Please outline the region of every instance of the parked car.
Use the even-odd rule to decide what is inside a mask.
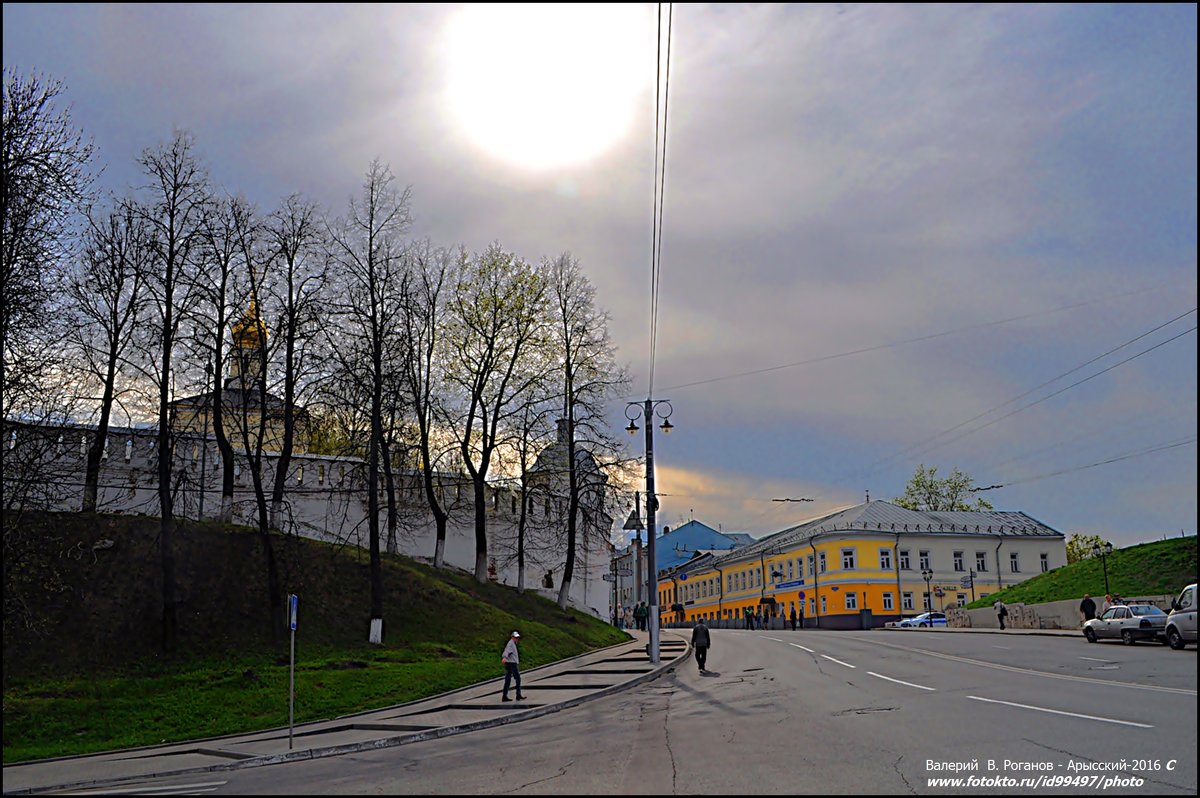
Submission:
[[[1197,585],[1193,583],[1185,587],[1177,598],[1172,601],[1172,609],[1167,618],[1165,630],[1166,639],[1171,648],[1177,650],[1183,649],[1187,643],[1197,644]]]
[[[1129,646],[1138,640],[1149,639],[1167,643],[1166,633],[1167,615],[1159,608],[1150,604],[1133,604],[1110,607],[1101,617],[1090,620],[1084,626],[1083,632],[1089,643],[1094,643],[1102,639],[1119,639]]]
[[[918,627],[947,626],[946,615],[941,612],[926,612],[912,618],[903,619],[896,624],[899,627]]]

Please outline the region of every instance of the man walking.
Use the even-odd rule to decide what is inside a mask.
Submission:
[[[693,629],[692,642],[700,672],[705,674],[706,670],[706,663],[707,651],[710,646],[710,633],[704,622],[702,617],[697,620],[696,626]]]
[[[1084,623],[1093,619],[1096,617],[1096,603],[1086,592],[1080,606],[1080,612],[1082,613]]]
[[[508,696],[510,681],[515,679],[516,695],[517,700],[525,699],[521,692],[521,679],[519,669],[519,656],[517,644],[520,638],[519,632],[513,631],[502,655],[502,662],[505,667],[505,676],[502,697],[503,703],[512,701]]]
[[[1002,601],[998,600],[994,603],[994,608],[996,612],[999,623],[999,627],[1002,631],[1006,628],[1005,623],[1005,619],[1008,614],[1008,610]]]
[[[797,627],[797,614],[795,606],[793,605],[790,612],[790,623],[792,631],[796,631]]]

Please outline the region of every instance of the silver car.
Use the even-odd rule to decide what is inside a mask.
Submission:
[[[1166,642],[1165,632],[1167,615],[1156,606],[1147,604],[1113,606],[1100,617],[1090,620],[1084,626],[1084,634],[1090,644],[1102,639],[1120,639],[1127,645],[1131,645],[1138,640],[1147,639],[1157,640],[1162,643]]]

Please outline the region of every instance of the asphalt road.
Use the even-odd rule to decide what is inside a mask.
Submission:
[[[1195,649],[1177,653],[1157,645],[1087,644],[1084,638],[918,632],[757,632],[716,630],[708,662],[711,673],[701,675],[690,657],[670,674],[628,692],[523,723],[379,751],[124,786],[122,792],[151,789],[154,794],[564,794],[960,793],[965,794],[1197,794],[1197,662]],[[932,779],[964,779],[960,786],[933,783]]]

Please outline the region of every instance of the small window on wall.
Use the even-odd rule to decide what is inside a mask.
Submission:
[[[1048,553],[1040,553],[1040,568],[1042,573],[1048,572],[1049,569],[1048,564]]]
[[[818,571],[822,574],[826,572],[826,556],[825,552],[819,552],[818,557]]]
[[[894,609],[894,605],[893,594],[889,592],[885,592],[883,595],[883,610],[890,611]]]
[[[1010,569],[1012,573],[1020,573],[1019,558],[1019,554],[1013,551],[1010,555]]]
[[[930,570],[930,558],[928,550],[923,550],[919,552],[919,558],[920,568],[923,570]]]
[[[964,551],[954,551],[953,556],[954,570],[957,572],[961,572],[965,570],[964,561]]]
[[[902,570],[911,570],[910,564],[909,551],[907,550],[899,550],[899,568]]]
[[[857,594],[854,592],[847,592],[845,595],[845,609],[850,610],[857,610]]]
[[[976,551],[976,571],[981,572],[987,572],[987,555],[986,551]]]
[[[902,608],[905,610],[914,610],[913,596],[913,592],[902,592]]]
[[[855,567],[855,550],[851,548],[849,549],[842,549],[842,570],[853,570]]]
[[[891,570],[892,564],[891,549],[884,548],[879,550],[879,561],[881,570]]]
[[[965,606],[966,602],[966,594],[962,593],[958,593],[956,597],[957,598],[957,602],[960,607]]]
[[[826,596],[822,595],[820,598],[821,610],[822,614],[827,613],[827,601]]]

